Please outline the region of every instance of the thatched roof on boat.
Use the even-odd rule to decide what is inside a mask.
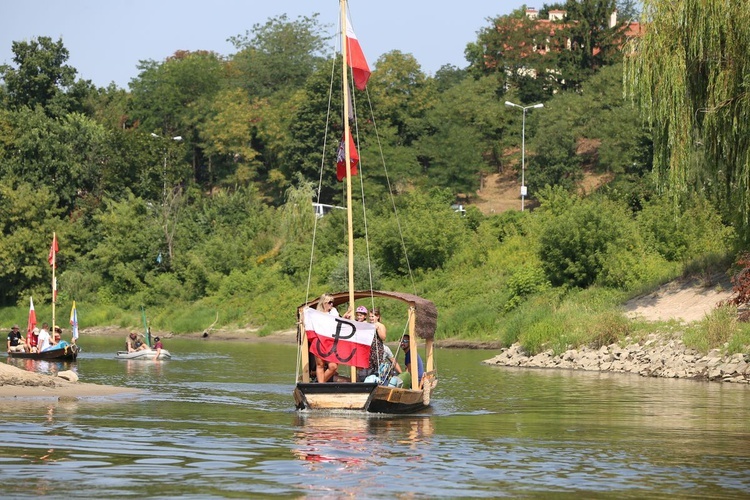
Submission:
[[[407,304],[415,309],[415,331],[418,337],[425,340],[429,339],[433,339],[437,324],[437,309],[433,302],[413,294],[387,291],[370,290],[354,291],[354,300],[377,297],[398,300]],[[337,306],[349,302],[349,292],[340,292],[332,294],[334,305]],[[307,306],[316,308],[320,297],[301,305],[300,309]]]

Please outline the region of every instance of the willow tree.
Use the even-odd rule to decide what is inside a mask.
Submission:
[[[702,192],[720,204],[728,216],[735,218],[746,239],[750,233],[750,54],[750,2],[730,0],[644,0],[644,33],[630,43],[625,72],[626,92],[635,99],[653,131],[654,151],[654,167],[660,186],[675,193]]]

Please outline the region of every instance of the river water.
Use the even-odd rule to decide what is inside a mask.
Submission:
[[[0,472],[3,498],[53,497],[102,498],[148,497],[152,498],[379,497],[414,498],[750,498],[750,387],[679,380],[648,379],[629,375],[493,367],[480,364],[497,353],[490,351],[439,349],[437,353],[439,380],[430,413],[411,416],[312,415],[294,411],[292,396],[295,352],[293,346],[206,340],[170,339],[166,345],[175,358],[164,362],[114,360],[122,339],[107,337],[81,338],[84,351],[70,367],[35,361],[29,369],[50,372],[71,367],[86,382],[142,388],[142,394],[59,402],[3,401],[0,408]],[[24,367],[24,360],[6,360]]]

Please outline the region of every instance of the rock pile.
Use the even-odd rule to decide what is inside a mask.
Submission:
[[[580,349],[571,349],[557,356],[550,350],[530,357],[518,343],[503,349],[500,354],[483,362],[484,364],[520,367],[553,368],[635,373],[649,377],[679,378],[736,383],[750,383],[750,356],[738,353],[726,357],[719,349],[715,349],[704,355],[693,349],[687,348],[681,340],[673,339],[664,339],[652,334],[643,343],[630,343],[624,346],[615,343],[598,349],[584,347]]]

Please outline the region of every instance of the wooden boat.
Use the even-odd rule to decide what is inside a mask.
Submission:
[[[372,291],[354,291],[354,299],[381,298],[397,300],[407,304],[409,320],[408,327],[412,346],[409,353],[413,354],[417,352],[417,337],[423,341],[426,354],[425,371],[421,382],[413,376],[412,387],[399,388],[375,383],[354,382],[332,382],[324,383],[310,382],[309,356],[305,355],[309,349],[304,322],[301,318],[298,324],[298,344],[301,355],[301,376],[294,390],[294,396],[297,409],[314,410],[352,410],[376,413],[402,414],[413,413],[425,410],[430,406],[431,393],[437,383],[434,353],[434,334],[437,322],[437,310],[432,302],[412,294],[372,290]],[[334,306],[348,302],[350,298],[348,292],[333,294]],[[317,306],[317,299],[300,306],[298,310],[299,317],[303,318],[303,312],[305,308]],[[417,366],[416,360],[411,362],[412,366]]]
[[[297,308],[298,326],[297,379],[293,394],[297,410],[316,411],[329,411],[346,410],[375,413],[402,414],[423,411],[430,406],[432,391],[437,383],[433,343],[437,320],[437,310],[432,301],[407,293],[370,290],[354,291],[354,269],[352,207],[352,179],[358,159],[352,141],[351,127],[348,117],[357,115],[350,112],[350,96],[348,78],[348,66],[352,69],[354,85],[363,91],[370,72],[354,32],[348,27],[347,0],[340,0],[342,62],[343,138],[338,157],[338,178],[345,181],[348,240],[348,291],[332,294],[334,306],[348,303],[352,312],[357,299],[392,299],[407,304],[407,322],[410,341],[410,365],[417,367],[417,339],[422,340],[426,361],[424,374],[421,380],[416,375],[412,378],[411,387],[398,387],[373,383],[357,382],[357,368],[367,367],[368,361],[357,357],[356,349],[363,347],[369,359],[370,346],[365,342],[356,343],[359,347],[351,347],[356,342],[357,328],[361,332],[366,331],[368,325],[341,318],[335,318],[336,327],[331,326],[331,315],[315,316],[322,313],[312,312],[320,299],[310,300]],[[321,335],[316,329],[320,323],[326,323],[325,341],[331,348],[326,348],[326,361],[349,366],[350,374],[325,383],[310,382],[310,351],[321,354]],[[342,345],[346,345],[346,355],[341,354]],[[316,343],[314,347],[309,344],[308,336]],[[369,333],[369,340],[373,340],[373,333]],[[369,325],[373,332],[375,326]]]
[[[58,345],[41,352],[9,352],[7,357],[11,358],[67,362],[76,361],[78,355],[81,349],[75,342],[78,336],[78,322],[75,301],[73,301],[70,323],[73,329],[72,334],[72,343],[64,341]],[[56,233],[53,233],[52,243],[48,257],[48,261],[52,269],[52,279],[51,283],[52,299],[52,334],[54,335],[57,328],[56,323],[56,309],[57,291],[56,270],[57,266],[56,255],[59,250]],[[30,296],[30,306],[27,327],[27,338],[34,331],[37,323],[33,300]]]
[[[12,352],[8,353],[8,357],[12,358],[53,361],[58,361],[65,362],[76,361],[78,353],[80,352],[80,347],[75,344],[68,344],[66,347],[49,349],[39,353],[19,352]]]
[[[154,360],[155,355],[156,351],[151,349],[146,350],[142,350],[130,352],[126,351],[117,351],[115,355],[116,359],[135,360]],[[171,355],[167,349],[161,349],[158,359],[161,360],[171,359]]]

